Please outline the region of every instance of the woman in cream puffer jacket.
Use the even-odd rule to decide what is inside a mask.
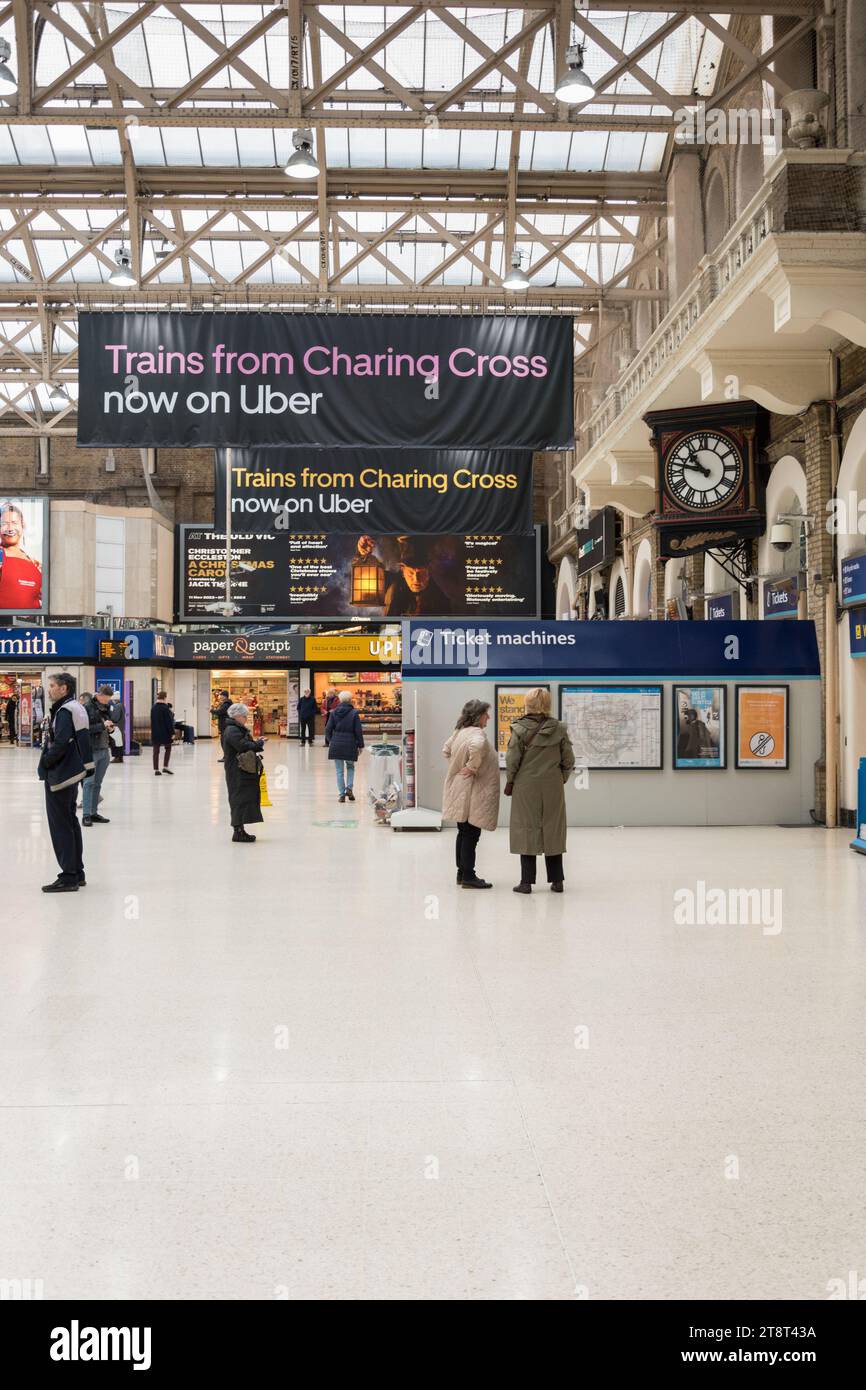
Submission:
[[[490,704],[472,699],[463,707],[454,732],[445,743],[443,753],[449,762],[443,793],[443,818],[457,822],[456,860],[458,885],[470,889],[489,888],[493,885],[479,877],[475,866],[477,845],[482,830],[495,830],[497,826],[500,789],[500,774],[496,752],[484,732],[490,716]]]

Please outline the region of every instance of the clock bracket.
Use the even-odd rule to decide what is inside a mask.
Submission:
[[[745,593],[749,603],[753,598],[753,584],[749,579],[752,569],[752,540],[743,539],[731,546],[706,548],[705,554],[710,555],[716,562],[737,584]]]

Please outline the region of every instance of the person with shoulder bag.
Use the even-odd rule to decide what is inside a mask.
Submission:
[[[228,710],[222,741],[225,774],[233,832],[232,841],[238,843],[254,842],[256,837],[245,830],[246,824],[262,822],[260,777],[262,764],[260,755],[265,739],[252,737],[247,727],[249,709],[245,704],[235,703]]]
[[[476,874],[476,849],[482,830],[494,831],[497,827],[500,783],[498,760],[494,749],[484,731],[490,717],[489,703],[472,699],[464,705],[454,731],[444,745],[443,754],[449,761],[443,795],[443,817],[457,823],[456,859],[457,869],[457,884],[468,889],[488,889],[493,885]]]
[[[524,703],[525,715],[513,723],[506,755],[506,795],[511,796],[510,847],[512,853],[520,855],[521,879],[513,891],[529,894],[536,881],[536,857],[544,853],[548,880],[552,891],[562,893],[564,881],[563,858],[567,835],[564,787],[575,764],[574,752],[565,726],[551,716],[550,692],[541,686],[527,691]]]

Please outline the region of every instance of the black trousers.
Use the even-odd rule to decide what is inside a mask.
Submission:
[[[467,821],[458,823],[456,843],[456,865],[465,877],[471,878],[475,876],[476,856],[476,851],[482,830]]]
[[[311,716],[300,720],[300,739],[302,743],[307,739],[312,743],[315,735],[315,716]]]
[[[75,783],[58,791],[52,791],[45,785],[47,818],[53,848],[61,871],[60,876],[65,882],[75,882],[84,875],[82,852],[82,829],[76,814],[76,803],[79,785]]]
[[[559,855],[545,855],[545,863],[548,883],[564,881],[563,856]],[[536,883],[536,856],[520,854],[521,870],[521,882],[532,884]]]

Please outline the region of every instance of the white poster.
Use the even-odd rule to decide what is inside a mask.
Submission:
[[[659,769],[662,765],[662,688],[658,686],[595,685],[561,686],[560,691],[560,717],[567,727],[573,745],[577,767],[590,769]]]

